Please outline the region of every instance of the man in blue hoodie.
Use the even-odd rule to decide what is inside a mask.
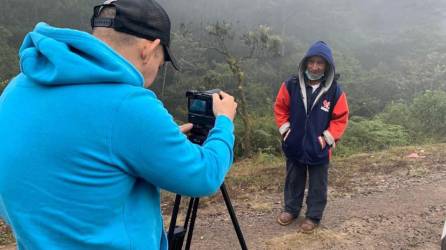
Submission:
[[[152,0],[110,0],[95,8],[92,19],[93,35],[75,30],[56,28],[40,22],[25,38],[19,52],[21,71],[9,84],[0,98],[0,215],[12,228],[19,249],[167,249],[160,206],[160,188],[176,193],[194,197],[210,195],[218,190],[232,163],[234,142],[233,123],[237,105],[233,97],[225,93],[214,94],[213,105],[216,123],[202,147],[191,143],[182,132],[191,129],[190,124],[181,130],[152,91],[145,88],[151,85],[164,61],[170,61],[177,67],[170,50],[170,20],[162,7]]]
[[[282,225],[289,225],[294,219],[298,217],[303,203],[307,177],[308,174],[309,184],[308,195],[306,200],[307,208],[305,219],[299,226],[304,233],[310,233],[316,228],[322,218],[327,201],[328,175],[328,170],[331,151],[342,136],[347,126],[349,113],[346,96],[335,79],[335,66],[331,50],[325,42],[319,41],[311,46],[298,66],[298,73],[282,83],[275,102],[274,111],[276,122],[283,139],[282,147],[286,157],[286,175],[284,193],[285,207],[276,220]]]

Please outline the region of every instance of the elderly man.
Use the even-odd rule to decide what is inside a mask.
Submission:
[[[191,128],[190,124],[180,129],[152,91],[145,88],[152,84],[161,65],[167,60],[177,67],[170,49],[170,19],[159,3],[151,0],[111,0],[95,7],[92,19],[93,35],[75,30],[56,28],[40,22],[25,38],[20,50],[21,73],[12,80],[0,98],[0,214],[12,227],[19,249],[167,249],[160,207],[160,188],[181,194],[195,197],[212,194],[219,188],[232,163],[234,138],[233,123],[237,105],[232,97],[226,93],[214,94],[213,107],[217,122],[202,147],[191,143],[182,132]]]
[[[299,226],[304,233],[311,233],[318,225],[322,217],[327,201],[328,168],[331,151],[346,129],[349,113],[346,96],[336,81],[335,76],[335,66],[331,50],[325,42],[319,41],[311,46],[299,64],[297,76],[292,76],[282,84],[275,103],[274,110],[276,122],[283,139],[282,147],[286,157],[286,176],[284,192],[284,198],[285,204],[284,209],[277,218],[278,223],[286,226],[299,216],[302,206],[308,172],[309,180],[309,188],[306,202],[307,206],[306,217]]]

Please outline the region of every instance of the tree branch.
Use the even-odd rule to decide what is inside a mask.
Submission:
[[[226,57],[229,57],[230,56],[228,52],[226,51],[228,50],[223,50],[219,48],[213,47],[209,47],[206,49],[209,49],[214,50],[223,55]]]

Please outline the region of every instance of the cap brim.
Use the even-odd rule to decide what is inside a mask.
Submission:
[[[165,57],[165,61],[167,61],[171,62],[172,65],[176,70],[181,71],[179,66],[176,60],[173,56],[168,46],[163,45]]]

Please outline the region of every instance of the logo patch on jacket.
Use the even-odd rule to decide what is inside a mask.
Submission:
[[[326,112],[329,112],[330,108],[330,102],[326,100],[324,100],[322,104],[321,109]]]

